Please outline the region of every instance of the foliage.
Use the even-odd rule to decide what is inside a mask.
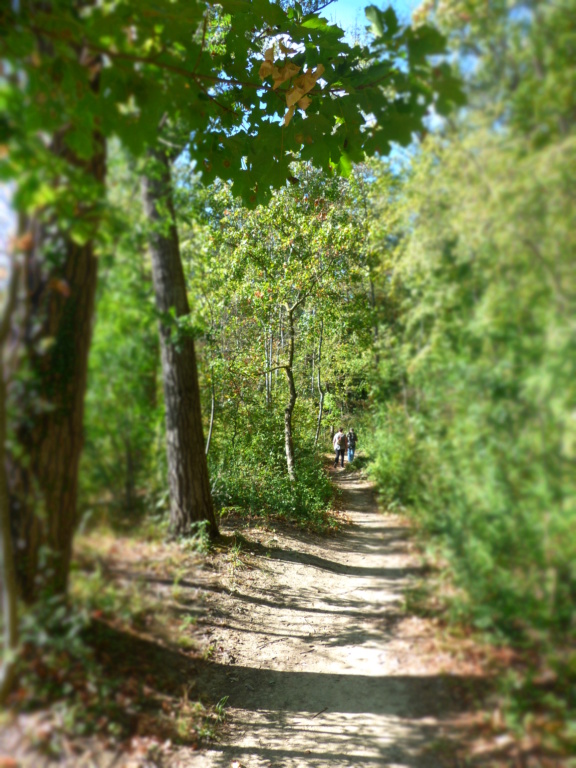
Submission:
[[[409,506],[416,499],[418,484],[418,464],[416,456],[417,448],[417,441],[412,431],[413,427],[403,407],[389,402],[376,417],[380,428],[373,437],[372,452],[373,459],[370,468],[370,474],[379,487],[381,501],[389,508]]]
[[[301,430],[296,430],[296,458],[299,470],[294,483],[288,478],[284,453],[283,417],[279,409],[271,410],[253,401],[248,408],[239,407],[233,417],[233,424],[228,420],[225,409],[221,414],[223,434],[216,436],[213,454],[209,455],[215,503],[220,507],[223,513],[232,510],[249,515],[261,515],[268,518],[286,518],[305,527],[320,530],[330,528],[336,522],[326,514],[331,506],[333,492],[331,484],[323,469],[321,459],[312,447],[310,436]]]
[[[94,219],[75,216],[79,197],[85,207],[99,207],[102,193],[85,170],[104,138],[115,136],[136,155],[156,142],[168,115],[188,139],[188,150],[209,182],[217,177],[233,181],[235,193],[252,202],[269,198],[269,185],[278,187],[294,176],[289,166],[295,152],[327,169],[337,166],[345,173],[367,153],[386,152],[390,141],[409,143],[432,102],[443,114],[451,101],[461,101],[459,85],[444,65],[430,66],[428,56],[444,51],[444,38],[432,28],[423,26],[416,30],[400,27],[392,10],[369,9],[374,38],[374,49],[343,43],[343,31],[312,12],[306,15],[298,4],[285,10],[269,0],[223,0],[216,5],[180,0],[147,0],[94,4],[57,0],[43,7],[27,1],[2,5],[0,55],[7,63],[0,83],[1,141],[7,147],[2,160],[2,177],[18,178],[18,207],[56,206],[60,225],[70,227],[79,240],[93,236]],[[308,94],[310,102],[287,127],[278,125],[298,77],[307,77],[314,71],[323,73]],[[281,75],[274,85],[260,76],[265,49]],[[56,155],[46,142],[46,136],[60,136],[67,151]],[[53,186],[53,178],[68,177],[68,184]]]
[[[432,103],[442,113],[462,98],[459,85],[445,65],[431,65],[430,57],[444,51],[444,38],[428,26],[413,30],[399,27],[394,13],[369,8],[375,46],[351,46],[343,42],[344,32],[297,4],[287,10],[268,0],[231,0],[213,4],[181,0],[100,3],[60,0],[41,5],[25,0],[3,4],[0,14],[0,179],[16,181],[15,201],[23,232],[16,246],[25,253],[38,286],[37,301],[27,302],[19,323],[35,329],[33,333],[19,329],[21,370],[29,364],[30,376],[15,408],[14,429],[28,453],[40,456],[19,472],[12,491],[23,499],[35,483],[46,505],[51,556],[58,565],[50,568],[52,589],[65,592],[71,543],[77,516],[77,468],[80,454],[86,368],[94,293],[97,285],[96,251],[104,239],[102,223],[110,212],[106,197],[107,152],[114,136],[136,157],[156,152],[160,143],[177,152],[186,150],[207,183],[219,177],[231,181],[235,192],[252,204],[270,198],[270,188],[298,182],[290,165],[299,156],[327,170],[349,175],[353,161],[388,149],[390,140],[408,143]],[[29,600],[36,599],[36,541],[24,535],[25,564],[20,573]],[[27,530],[36,513],[30,500],[19,505],[18,524]],[[66,468],[57,484],[46,478],[49,453]],[[65,420],[70,442],[56,435]],[[297,104],[299,119],[287,121]],[[281,126],[278,121],[287,106],[289,111]]]
[[[150,271],[145,245],[141,207],[134,204],[133,183],[125,156],[117,148],[109,165],[109,197],[115,214],[105,230],[106,240],[101,257],[102,264],[94,336],[91,350],[85,421],[86,440],[81,475],[81,505],[90,511],[105,504],[111,511],[110,523],[117,525],[129,520],[147,502],[152,502],[162,486],[161,474],[164,452],[161,445],[162,431],[162,409],[159,399],[159,352]]]
[[[386,498],[409,506],[441,549],[459,588],[451,613],[524,652],[526,661],[509,690],[519,726],[530,709],[541,709],[540,726],[547,749],[571,749],[575,716],[573,649],[576,626],[576,552],[571,532],[576,524],[574,316],[576,289],[571,259],[575,249],[574,180],[571,170],[576,159],[576,136],[565,120],[570,98],[561,85],[574,77],[574,65],[551,41],[561,28],[567,44],[574,44],[573,3],[569,15],[566,5],[513,15],[503,6],[483,19],[493,32],[482,33],[459,23],[455,35],[463,36],[468,53],[474,40],[478,41],[472,84],[480,90],[472,110],[423,144],[406,185],[400,225],[390,216],[398,244],[392,256],[381,239],[387,275],[383,288],[388,319],[382,338],[382,413],[380,431],[381,454],[375,467]],[[508,45],[499,69],[490,50],[506,32]],[[448,12],[470,10],[472,3],[447,4]],[[521,71],[524,83],[516,89],[508,78]],[[529,88],[538,90],[537,100],[530,97]],[[487,105],[487,95],[500,99]]]
[[[249,210],[235,201],[228,186],[220,184],[190,197],[189,187],[180,188],[180,216],[189,223],[183,228],[182,247],[197,311],[193,325],[201,339],[199,347],[205,396],[214,391],[214,425],[209,455],[214,495],[219,506],[239,508],[251,513],[287,516],[314,527],[325,527],[331,495],[330,484],[323,471],[320,454],[313,447],[319,407],[318,373],[325,393],[328,418],[339,418],[338,411],[363,402],[367,396],[370,363],[372,311],[368,301],[370,268],[365,235],[364,177],[361,171],[348,181],[319,172],[308,166],[294,167],[303,184],[277,191],[267,206]],[[289,365],[288,310],[295,306],[295,353],[292,365],[297,391],[294,434],[297,470],[295,483],[291,481],[286,469],[284,422],[289,390],[285,368]],[[205,402],[205,414],[211,411],[211,404]]]

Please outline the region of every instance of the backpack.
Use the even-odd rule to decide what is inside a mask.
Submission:
[[[345,443],[345,436],[342,432],[337,438],[337,444],[339,448],[343,448]]]

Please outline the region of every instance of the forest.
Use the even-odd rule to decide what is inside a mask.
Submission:
[[[7,264],[0,318],[0,523],[3,654],[0,672],[0,766],[33,766],[38,754],[63,765],[79,765],[82,739],[132,755],[127,765],[175,766],[161,742],[201,751],[224,728],[226,703],[181,687],[167,699],[146,691],[156,684],[126,666],[130,654],[154,670],[152,643],[213,664],[216,648],[201,652],[189,636],[197,620],[183,615],[178,598],[196,567],[209,570],[219,556],[235,574],[256,569],[249,530],[294,531],[295,540],[334,543],[350,529],[341,483],[359,478],[375,488],[383,517],[407,522],[424,574],[404,599],[403,610],[431,619],[458,656],[475,654],[484,681],[473,693],[488,751],[472,748],[474,735],[459,736],[458,760],[433,765],[573,766],[576,747],[576,174],[576,3],[572,0],[425,0],[405,24],[393,9],[370,5],[354,38],[329,20],[330,1],[22,0],[0,5],[0,185],[10,201],[12,226],[0,219],[1,254]],[[333,469],[333,437],[340,426],[358,433],[358,451],[341,473]],[[11,728],[40,711],[24,752],[9,753]],[[145,573],[171,587],[152,599]],[[209,765],[257,766],[229,757]],[[350,765],[301,759],[284,765]],[[142,561],[133,580],[121,576]]]

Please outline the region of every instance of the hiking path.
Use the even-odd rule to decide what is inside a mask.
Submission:
[[[214,743],[193,756],[184,750],[174,756],[173,768],[192,766],[211,768],[359,768],[431,768],[459,765],[457,741],[446,734],[456,732],[474,674],[439,642],[437,629],[431,620],[412,615],[405,609],[405,594],[424,573],[421,559],[411,540],[411,527],[400,515],[379,513],[372,488],[358,473],[334,472],[334,481],[341,490],[341,505],[348,522],[339,534],[326,538],[276,526],[274,530],[252,527],[230,553],[226,572],[220,575],[220,588],[206,592],[198,629],[204,634],[207,660],[198,686],[214,701],[225,703],[226,717]]]

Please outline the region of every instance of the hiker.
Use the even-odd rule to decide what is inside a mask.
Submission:
[[[348,455],[348,461],[350,462],[354,461],[355,449],[357,442],[357,436],[352,427],[351,427],[346,437],[347,441]]]
[[[345,452],[347,445],[347,440],[342,427],[340,427],[338,431],[334,436],[333,442],[333,446],[335,451],[335,456],[334,467],[337,467],[339,458],[341,459],[341,463],[342,469],[344,466],[344,458]]]

